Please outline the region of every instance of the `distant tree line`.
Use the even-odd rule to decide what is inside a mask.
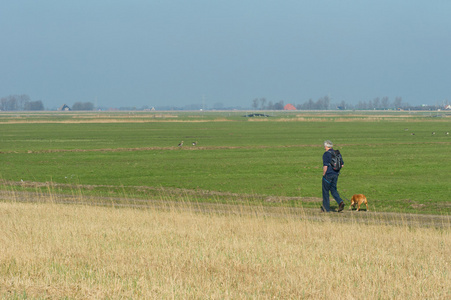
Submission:
[[[274,103],[271,101],[267,101],[266,98],[254,98],[252,102],[252,108],[258,110],[256,109],[265,110],[283,110],[284,108],[284,101],[282,100],[279,101]]]
[[[312,101],[314,100],[310,99],[302,104],[298,105],[295,105],[296,108],[300,110],[326,110],[330,109],[330,106],[331,102],[329,96],[325,96],[320,98],[316,101]]]
[[[397,97],[391,102],[388,96],[382,97],[377,97],[371,100],[364,101],[360,101],[356,104],[351,104],[341,101],[338,103],[333,103],[328,95],[315,100],[310,99],[301,104],[297,104],[291,103],[299,110],[377,110],[410,110],[433,110],[443,108],[446,104],[438,105],[432,105],[412,106],[407,103],[403,102],[402,97]],[[252,108],[256,110],[284,110],[284,101],[273,103],[265,98],[256,98],[252,100]]]
[[[289,103],[295,106],[299,110],[390,110],[434,110],[441,109],[450,103],[445,100],[442,104],[430,105],[412,106],[404,102],[401,97],[397,97],[391,102],[388,96],[382,97],[377,97],[371,100],[362,100],[355,104],[351,104],[344,101],[333,103],[328,95],[315,100],[310,99],[301,104]],[[21,95],[11,95],[0,98],[0,111],[41,111],[45,109],[42,101],[32,101],[28,95],[23,94]],[[283,110],[285,106],[283,99],[277,102],[268,101],[265,97],[253,99],[251,107],[255,110]],[[190,110],[209,109],[203,104],[192,104],[181,107],[165,106],[157,107],[158,110]],[[95,109],[93,102],[75,102],[71,109],[77,111],[91,111]],[[213,109],[241,109],[241,107],[226,107],[221,103],[215,103]],[[122,107],[118,110],[145,110],[150,109],[147,105],[141,108],[133,107]]]
[[[79,111],[90,111],[94,110],[94,104],[91,102],[75,102],[72,107],[72,110]]]
[[[319,98],[317,101],[310,100],[302,104],[296,105],[292,103],[297,109],[302,110],[325,110],[330,109],[331,102],[329,96]],[[255,98],[252,102],[252,108],[256,110],[260,109],[261,110],[283,110],[285,106],[283,100],[274,103],[271,101],[269,101],[265,98]]]
[[[36,111],[44,110],[44,106],[42,101],[32,101],[28,95],[22,94],[24,95],[12,95],[5,97],[0,98],[0,111]]]
[[[338,109],[345,110],[343,109],[352,110],[375,110],[398,109],[403,107],[403,106],[401,97],[396,97],[393,103],[390,102],[388,97],[376,98],[372,100],[366,101],[360,101],[355,105],[344,102],[346,101],[341,101],[336,104],[332,104],[331,100],[328,96],[320,97],[317,101],[310,100],[300,105],[295,106],[297,109],[306,110],[319,110]],[[407,103],[405,106],[409,106]]]
[[[386,97],[386,96],[381,98],[377,97],[372,100],[364,101],[360,101],[354,106],[351,108],[358,110],[376,110],[397,109],[408,108],[410,105],[407,103],[403,103],[401,97],[396,97],[394,101],[390,103],[389,97]]]
[[[45,109],[42,100],[36,101],[31,101],[30,97],[25,94],[20,95],[11,95],[4,97],[0,98],[0,111],[41,111]],[[86,111],[90,111],[94,110],[94,104],[91,102],[75,102],[72,107],[72,110]]]

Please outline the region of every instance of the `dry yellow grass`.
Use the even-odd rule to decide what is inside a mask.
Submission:
[[[284,217],[276,218],[233,214],[197,213],[187,205],[184,209],[174,208],[167,211],[107,208],[45,203],[27,203],[1,202],[0,210],[0,296],[20,298],[114,298],[241,299],[245,298],[310,299],[449,299],[451,295],[450,287],[451,233],[449,227],[440,229],[419,227],[353,224],[329,221],[327,216],[317,221]]]

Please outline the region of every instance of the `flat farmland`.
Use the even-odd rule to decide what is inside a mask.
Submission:
[[[447,115],[393,112],[356,113],[352,112],[268,113],[268,118],[245,118],[243,112],[228,112],[56,113],[0,113],[0,298],[12,299],[45,298],[95,299],[112,298],[153,299],[261,299],[449,299],[451,294],[449,282],[450,250],[450,214],[449,163],[450,137],[446,135],[450,124]],[[340,193],[347,198],[354,193],[365,193],[370,201],[370,212],[320,213],[322,144],[325,139],[332,139],[344,155],[345,166],[339,180]]]
[[[450,163],[451,137],[445,133],[451,131],[450,117],[445,114],[428,113],[382,112],[361,113],[351,112],[277,112],[268,112],[269,117],[243,117],[247,112],[161,112],[119,113],[100,112],[84,113],[56,113],[0,113],[0,175],[3,191],[43,191],[61,194],[76,193],[89,196],[140,199],[152,199],[166,197],[176,201],[181,197],[188,201],[233,203],[243,200],[250,204],[315,208],[319,206],[321,194],[321,157],[324,151],[322,144],[325,139],[331,139],[344,156],[345,166],[339,178],[339,191],[347,199],[357,192],[367,195],[372,211],[441,214],[447,215],[451,212]],[[183,146],[177,146],[183,140]]]

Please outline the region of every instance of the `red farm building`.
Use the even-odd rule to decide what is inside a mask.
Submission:
[[[296,107],[291,104],[287,104],[284,106],[284,110],[296,110]]]

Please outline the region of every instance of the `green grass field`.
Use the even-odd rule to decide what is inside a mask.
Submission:
[[[180,189],[188,190],[196,200],[225,202],[246,197],[247,201],[268,205],[281,205],[319,207],[319,202],[311,200],[321,197],[322,142],[327,139],[332,140],[344,155],[345,165],[339,180],[339,192],[348,199],[355,193],[364,193],[370,201],[370,209],[378,211],[396,211],[420,213],[447,214],[451,212],[450,164],[451,136],[444,134],[451,131],[451,124],[449,116],[432,113],[373,112],[369,113],[339,112],[316,112],[270,113],[270,118],[243,118],[244,112],[166,112],[117,113],[97,112],[93,113],[52,113],[0,114],[0,174],[3,189],[37,189],[26,185],[16,184],[23,181],[37,183],[50,182],[56,186],[56,192],[66,193],[75,186],[84,193],[105,196],[113,195],[147,199],[157,196],[156,189],[169,192]],[[183,139],[184,147],[176,147]],[[197,140],[196,147],[190,144]]]

